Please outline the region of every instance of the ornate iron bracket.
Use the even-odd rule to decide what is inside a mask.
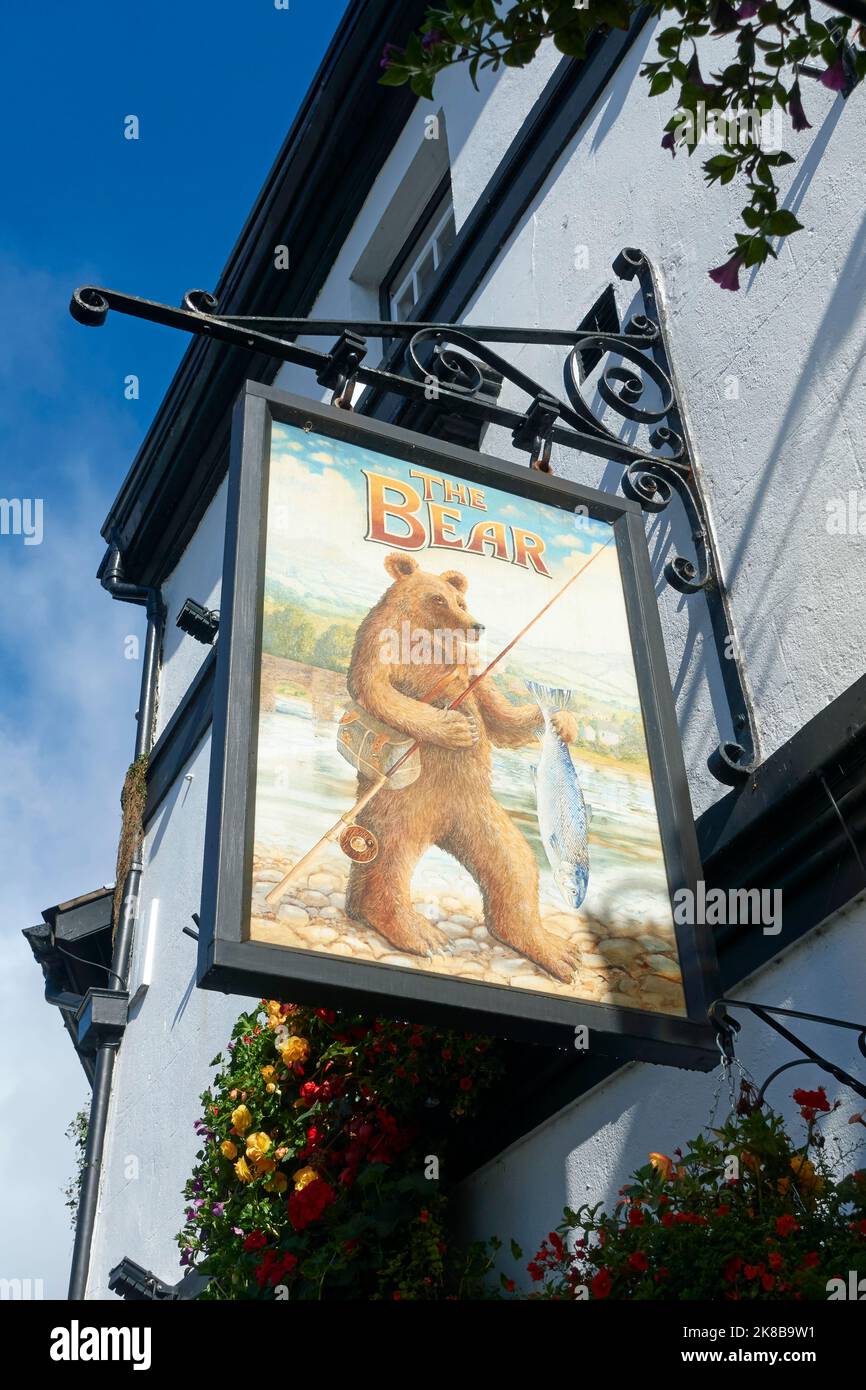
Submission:
[[[317,382],[333,390],[335,403],[351,409],[351,390],[356,382],[418,402],[435,402],[437,409],[482,424],[493,423],[510,430],[515,448],[529,452],[532,465],[547,471],[553,443],[623,465],[622,490],[648,512],[662,512],[677,494],[686,512],[695,549],[695,559],[675,555],[664,568],[667,582],[683,595],[705,594],[735,738],[721,743],[707,761],[718,781],[734,786],[753,772],[757,756],[755,721],[735,641],[728,597],[720,572],[717,549],[691,452],[672,371],[652,268],[642,251],[626,247],[612,265],[621,280],[637,280],[645,310],[622,327],[611,287],[576,329],[549,329],[415,322],[319,320],[219,314],[217,302],[207,291],[189,290],[179,308],[97,287],[79,287],[72,296],[70,312],[79,323],[99,327],[111,310],[220,341],[315,371]],[[564,375],[566,400],[556,396],[489,347],[488,343],[553,345],[567,348]],[[407,376],[366,364],[367,337],[406,341]],[[509,409],[491,397],[490,381],[497,376],[508,380],[530,398],[525,412]],[[600,403],[585,400],[583,385],[604,357],[619,359],[602,371],[595,386]],[[614,432],[602,417],[609,409],[632,426],[635,443]],[[337,338],[327,354],[294,341],[308,336]],[[649,382],[657,398],[652,406],[643,399]]]
[[[858,1034],[858,1048],[866,1059],[866,1024],[860,1024],[814,1014],[746,1001],[722,998],[714,1003],[710,1010],[710,1018],[716,1030],[720,1051],[728,1062],[733,1062],[735,1055],[735,1038],[741,1027],[738,1021],[727,1013],[727,1009],[734,1007],[746,1009],[777,1032],[804,1055],[778,1066],[766,1079],[758,1092],[758,1103],[762,1102],[767,1088],[777,1076],[795,1066],[813,1063],[866,1100],[866,1086],[836,1064],[827,1060],[778,1021],[778,1017],[798,1019],[853,1031]]]

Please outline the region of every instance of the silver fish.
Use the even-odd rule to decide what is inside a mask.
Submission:
[[[585,801],[569,749],[554,727],[550,717],[555,711],[571,708],[574,691],[550,687],[527,679],[526,686],[539,705],[544,717],[544,730],[540,760],[532,769],[536,788],[537,810],[540,835],[558,889],[567,906],[573,910],[580,907],[586,895],[589,877],[588,828],[593,810]]]

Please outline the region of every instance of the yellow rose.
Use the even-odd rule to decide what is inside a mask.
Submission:
[[[794,1155],[790,1161],[790,1166],[796,1177],[799,1186],[803,1192],[818,1194],[824,1189],[824,1180],[819,1176],[810,1160],[802,1155]]]
[[[310,1044],[306,1039],[292,1034],[278,1049],[284,1062],[288,1064],[306,1061],[310,1053]]]
[[[253,1122],[253,1118],[251,1113],[246,1105],[242,1104],[233,1111],[231,1116],[232,1124],[238,1133],[242,1135],[248,1130]]]
[[[276,1075],[276,1068],[272,1065],[268,1065],[261,1068],[261,1075],[266,1082],[272,1082]]]
[[[271,1147],[272,1142],[269,1136],[264,1132],[259,1132],[248,1136],[246,1143],[246,1154],[247,1158],[256,1161],[263,1158]]]
[[[256,1176],[266,1173],[272,1173],[276,1168],[276,1163],[274,1159],[270,1158],[262,1158],[255,1163]]]
[[[235,1160],[238,1152],[237,1147],[231,1140],[224,1140],[220,1147],[220,1150],[224,1158],[231,1160]]]
[[[275,1083],[269,1082],[266,1086],[266,1092],[270,1094],[275,1093],[277,1088]]]
[[[319,1178],[317,1170],[312,1167],[308,1166],[294,1173],[294,1185],[295,1191],[302,1191],[305,1187]]]
[[[234,1165],[234,1170],[239,1180],[244,1183],[251,1182],[254,1176],[249,1167],[244,1157],[241,1157]]]
[[[649,1154],[650,1163],[660,1173],[664,1181],[669,1181],[672,1176],[674,1168],[673,1162],[668,1156],[655,1152]]]
[[[265,1190],[271,1192],[282,1193],[287,1189],[288,1183],[286,1175],[281,1172],[275,1172],[264,1184]]]

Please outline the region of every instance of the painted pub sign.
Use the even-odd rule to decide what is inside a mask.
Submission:
[[[715,961],[706,929],[675,923],[672,900],[678,889],[694,887],[699,870],[692,818],[639,507],[625,500],[251,383],[235,409],[200,939],[200,985],[451,1023],[562,1044],[588,1029],[590,1046],[603,1053],[705,1067],[717,1056],[706,1012],[715,995]]]

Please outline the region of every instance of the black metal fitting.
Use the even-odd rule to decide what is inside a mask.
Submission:
[[[316,379],[319,384],[335,392],[335,396],[343,397],[367,352],[367,343],[365,338],[349,330],[345,330],[332,348],[325,363],[316,374]]]
[[[214,610],[210,610],[188,597],[184,603],[176,619],[176,626],[185,633],[203,644],[212,645],[219,631],[219,614]]]
[[[532,457],[532,466],[543,471],[549,471],[549,462],[551,442],[550,437],[560,413],[560,404],[556,399],[540,392],[527,411],[521,423],[513,430],[512,439],[515,448],[529,452]]]

